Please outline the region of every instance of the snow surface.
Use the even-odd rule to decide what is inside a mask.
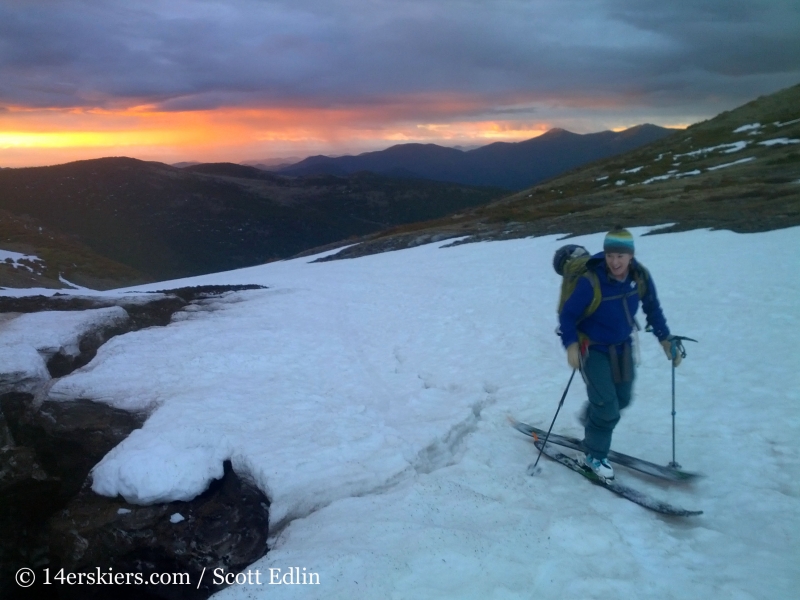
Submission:
[[[747,131],[758,130],[763,126],[757,122],[751,124],[743,125],[733,130],[733,133],[741,133]]]
[[[21,262],[23,260],[35,263],[40,263],[43,267],[44,263],[42,259],[34,255],[29,255],[21,253],[0,249],[0,262],[5,262],[12,265],[15,269],[21,267],[31,272],[35,272],[33,268]]]
[[[749,162],[755,159],[755,157],[749,157],[741,159],[731,162],[722,164],[712,167],[707,168],[707,171],[713,171],[725,168],[732,166]]]
[[[56,354],[60,353],[73,357],[80,355],[79,342],[87,334],[101,327],[118,325],[127,321],[128,313],[120,307],[105,308],[81,311],[47,311],[20,315],[8,320],[0,321],[0,391],[7,391],[11,387],[16,387],[20,391],[31,391],[51,378],[45,363]]]
[[[44,382],[50,378],[45,361],[35,348],[26,345],[22,346],[7,345],[0,343],[0,393],[15,391],[32,393]]]
[[[783,145],[796,144],[800,143],[800,139],[793,139],[783,137],[762,141],[757,143],[760,145],[768,146],[779,145]]]
[[[9,259],[15,262],[23,259],[35,261],[39,261],[43,260],[34,255],[29,255],[21,253],[5,250],[0,249],[0,261],[5,261]]]
[[[68,286],[74,290],[77,290],[85,292],[87,291],[90,292],[95,291],[85,287],[73,283],[69,281],[60,274],[59,275],[59,281],[63,284]]]
[[[720,151],[724,153],[731,153],[739,151],[745,148],[750,142],[746,141],[739,141],[735,142],[722,144],[712,147],[703,148],[686,153],[673,155],[677,158],[685,156],[698,156],[702,154],[707,154],[716,151]]]
[[[675,176],[673,175],[675,174],[668,174],[660,176],[655,176],[643,181],[642,184],[645,185],[649,184],[656,181],[667,180]]]
[[[701,171],[697,169],[681,173],[676,170],[669,171],[667,174],[659,176],[655,176],[647,179],[641,182],[642,185],[647,185],[653,182],[667,180],[673,178],[680,178],[690,176],[695,176],[701,174]]]
[[[61,351],[68,356],[76,356],[81,353],[78,345],[81,338],[99,327],[120,325],[127,321],[129,314],[120,306],[80,311],[46,311],[21,315],[16,318],[0,324],[0,345],[15,347],[26,345],[34,348],[48,359]]]
[[[692,519],[663,518],[593,485],[559,465],[543,461],[544,473],[530,478],[524,471],[536,455],[532,443],[507,425],[506,414],[546,428],[570,373],[554,330],[558,278],[551,268],[552,252],[563,243],[556,236],[465,245],[440,250],[437,244],[350,260],[311,264],[308,258],[139,288],[156,289],[186,285],[259,283],[271,289],[236,293],[201,303],[167,327],[142,330],[111,339],[89,365],[56,383],[50,395],[65,400],[79,396],[152,412],[146,424],[108,454],[94,471],[94,489],[143,502],[191,497],[222,472],[222,461],[229,457],[238,472],[248,475],[272,498],[270,553],[250,567],[261,572],[261,585],[231,586],[214,598],[477,598],[794,598],[800,582],[800,446],[800,353],[796,339],[800,324],[800,228],[745,235],[722,231],[697,231],[644,236],[635,229],[637,256],[652,270],[672,332],[698,338],[677,373],[677,459],[687,468],[709,475],[691,486],[666,485],[619,467],[618,479],[677,505],[706,512]],[[642,356],[633,403],[615,432],[613,448],[664,464],[671,458],[670,368],[653,336],[642,333]],[[292,566],[320,574],[320,586],[269,585],[269,567],[286,571]],[[574,383],[554,430],[580,436],[574,416],[586,396],[582,384]],[[601,248],[603,235],[568,239],[591,249]]]

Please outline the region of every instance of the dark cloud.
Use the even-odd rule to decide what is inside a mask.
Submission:
[[[589,101],[657,106],[701,104],[711,97],[728,106],[800,81],[800,3],[777,0],[719,0],[701,3],[663,0],[403,0],[240,0],[196,1],[0,0],[0,103],[42,107],[106,107],[152,102],[169,111],[252,105],[357,106],[437,95],[481,98],[494,114],[532,114],[540,103],[580,106]]]
[[[614,0],[610,5],[611,16],[645,31],[653,32],[672,40],[675,45],[674,53],[664,57],[664,65],[675,71],[682,64],[720,75],[735,77],[776,73],[797,72],[800,65],[800,3],[780,0],[729,0],[699,3],[681,2],[660,2],[653,0]]]

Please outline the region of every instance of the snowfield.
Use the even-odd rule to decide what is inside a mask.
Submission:
[[[694,484],[673,486],[619,467],[617,479],[676,505],[706,511],[701,517],[664,518],[594,485],[543,457],[541,475],[525,475],[536,453],[533,443],[508,426],[507,414],[546,429],[570,374],[555,328],[559,279],[550,266],[554,250],[565,242],[555,236],[441,248],[441,243],[350,260],[311,264],[307,258],[138,288],[155,290],[188,285],[258,283],[270,289],[227,294],[185,310],[167,327],[142,330],[111,339],[89,365],[54,383],[51,399],[93,398],[121,408],[150,411],[148,422],[108,454],[94,470],[93,490],[143,503],[192,498],[222,473],[222,461],[231,459],[236,470],[251,477],[271,498],[271,552],[249,568],[260,571],[260,584],[233,586],[215,595],[215,599],[280,598],[570,599],[681,598],[790,599],[800,586],[800,344],[800,228],[746,235],[708,230],[643,236],[645,229],[635,229],[637,256],[651,271],[671,330],[698,339],[677,371],[677,459],[684,468],[707,475]],[[613,449],[664,464],[671,460],[670,365],[653,335],[644,332],[634,400],[614,434]],[[583,383],[575,380],[553,431],[583,437],[574,415],[586,397]],[[292,567],[318,574],[320,585],[271,585],[269,572],[284,574]],[[599,251],[602,233],[568,240]]]

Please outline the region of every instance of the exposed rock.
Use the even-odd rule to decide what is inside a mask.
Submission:
[[[213,585],[212,570],[222,569],[226,572],[237,572],[264,555],[267,550],[268,500],[258,489],[238,477],[227,461],[223,478],[213,483],[207,491],[190,502],[175,502],[150,506],[140,506],[96,495],[87,487],[63,510],[56,514],[50,521],[50,552],[61,566],[72,572],[95,572],[98,567],[103,571],[142,573],[146,581],[152,574],[173,573],[188,573],[188,585],[158,585],[138,586],[138,598],[145,591],[155,597],[174,599],[204,598],[221,588]],[[77,587],[74,596],[61,596],[67,598],[89,598],[94,597]]]
[[[88,363],[95,355],[99,346],[112,337],[127,330],[129,319],[128,313],[122,307],[106,307],[84,311],[44,311],[26,314],[15,313],[14,317],[0,322],[0,394],[12,391],[35,393],[53,377],[62,376]]]
[[[144,423],[145,417],[87,400],[64,402],[45,401],[37,410],[33,394],[11,393],[0,396],[0,405],[7,420],[6,440],[18,444],[0,449],[0,564],[0,596],[16,598],[35,591],[11,587],[15,570],[22,567],[38,569],[40,584],[45,566],[54,574],[61,566],[72,572],[106,571],[141,573],[146,578],[155,573],[187,573],[194,585],[100,586],[44,586],[35,593],[61,598],[205,598],[217,588],[212,585],[211,570],[221,567],[226,572],[236,572],[267,553],[268,499],[256,488],[238,477],[227,462],[223,479],[213,482],[207,491],[191,501],[145,506],[127,504],[120,499],[102,497],[91,491],[89,475],[91,468],[112,448]],[[209,574],[197,589],[204,566]]]
[[[62,483],[59,495],[65,501],[77,494],[93,466],[114,447],[129,435],[131,431],[141,427],[145,420],[145,415],[131,413],[89,400],[78,400],[70,402],[45,401],[37,411],[34,407],[34,399],[31,394],[11,393],[0,397],[0,404],[8,422],[11,433],[17,445],[34,449],[40,463],[49,474],[60,479]]]
[[[193,286],[163,290],[156,293],[173,295],[181,298],[184,302],[188,303],[198,299],[221,295],[228,292],[268,289],[264,286],[253,284],[245,285],[215,285]]]
[[[129,318],[126,312],[124,318],[112,323],[105,324],[85,333],[80,337],[77,347],[77,352],[66,352],[62,350],[53,354],[46,364],[51,376],[55,378],[64,376],[89,363],[95,356],[99,347],[111,338],[130,330],[128,323]]]
[[[43,525],[50,514],[59,508],[58,492],[62,481],[45,472],[38,462],[34,452],[31,448],[6,446],[0,450],[0,543],[0,597],[6,598],[5,590],[13,579],[13,571],[21,567],[35,568],[47,563],[47,537]]]
[[[131,316],[130,331],[150,326],[164,326],[169,324],[172,314],[185,306],[189,302],[179,297],[163,294],[133,294],[125,296],[83,296],[60,294],[58,293],[52,296],[34,296],[10,297],[0,296],[0,313],[30,313],[44,311],[78,311],[116,306],[122,307]]]
[[[0,408],[0,449],[14,446],[14,441],[12,437],[6,420],[3,412]],[[0,468],[2,468],[2,464],[0,464]]]
[[[52,296],[34,296],[12,297],[0,296],[0,314],[9,313],[27,313],[52,310],[65,311],[84,310],[118,306],[126,310],[131,319],[128,332],[152,326],[165,326],[169,324],[173,314],[195,300],[234,291],[243,291],[267,288],[259,285],[249,284],[247,285],[220,285],[190,286],[156,292],[131,293],[127,295],[81,296],[56,293]]]
[[[210,573],[198,590],[197,585],[203,567],[237,571],[258,559],[267,552],[268,499],[253,486],[241,480],[226,463],[224,477],[193,501],[141,507],[96,495],[90,489],[89,473],[104,455],[144,423],[145,415],[127,412],[85,399],[57,402],[45,400],[52,378],[86,364],[109,337],[125,331],[155,325],[168,325],[175,312],[198,300],[241,289],[254,289],[262,286],[210,286],[178,289],[171,295],[158,294],[116,298],[68,297],[0,298],[0,308],[20,313],[48,310],[81,310],[123,306],[132,317],[123,328],[95,328],[67,344],[70,348],[38,350],[28,345],[31,356],[21,354],[13,343],[0,369],[7,392],[0,397],[0,598],[11,600],[18,598],[204,598],[214,591]],[[77,572],[100,568],[135,573],[189,573],[194,585],[146,586],[86,586],[42,585],[44,567],[54,574],[62,566]],[[15,571],[23,566],[37,571],[37,583],[29,589],[19,588],[14,582]],[[17,354],[25,364],[15,371],[12,362]],[[20,315],[7,313],[6,324]]]
[[[460,232],[444,231],[436,231],[434,232],[405,234],[383,237],[376,239],[368,240],[346,247],[338,252],[317,259],[311,262],[326,262],[348,258],[353,258],[386,252],[410,248],[429,243],[433,243],[460,236]]]
[[[0,394],[12,391],[34,393],[46,383],[51,377],[44,359],[32,346],[10,346],[0,345],[0,390]]]
[[[33,394],[16,392],[0,396],[0,404],[15,446],[7,445],[0,453],[0,523],[2,530],[0,537],[0,579],[0,596],[12,577],[12,572],[21,567],[35,568],[48,564],[48,542],[47,519],[77,494],[93,466],[112,448],[125,438],[135,428],[141,427],[144,417],[85,400],[65,403],[46,402],[37,411]]]

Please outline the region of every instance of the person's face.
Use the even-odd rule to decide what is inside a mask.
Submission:
[[[627,276],[632,256],[631,254],[625,253],[607,252],[605,256],[607,266],[612,275],[617,279],[622,280]]]

